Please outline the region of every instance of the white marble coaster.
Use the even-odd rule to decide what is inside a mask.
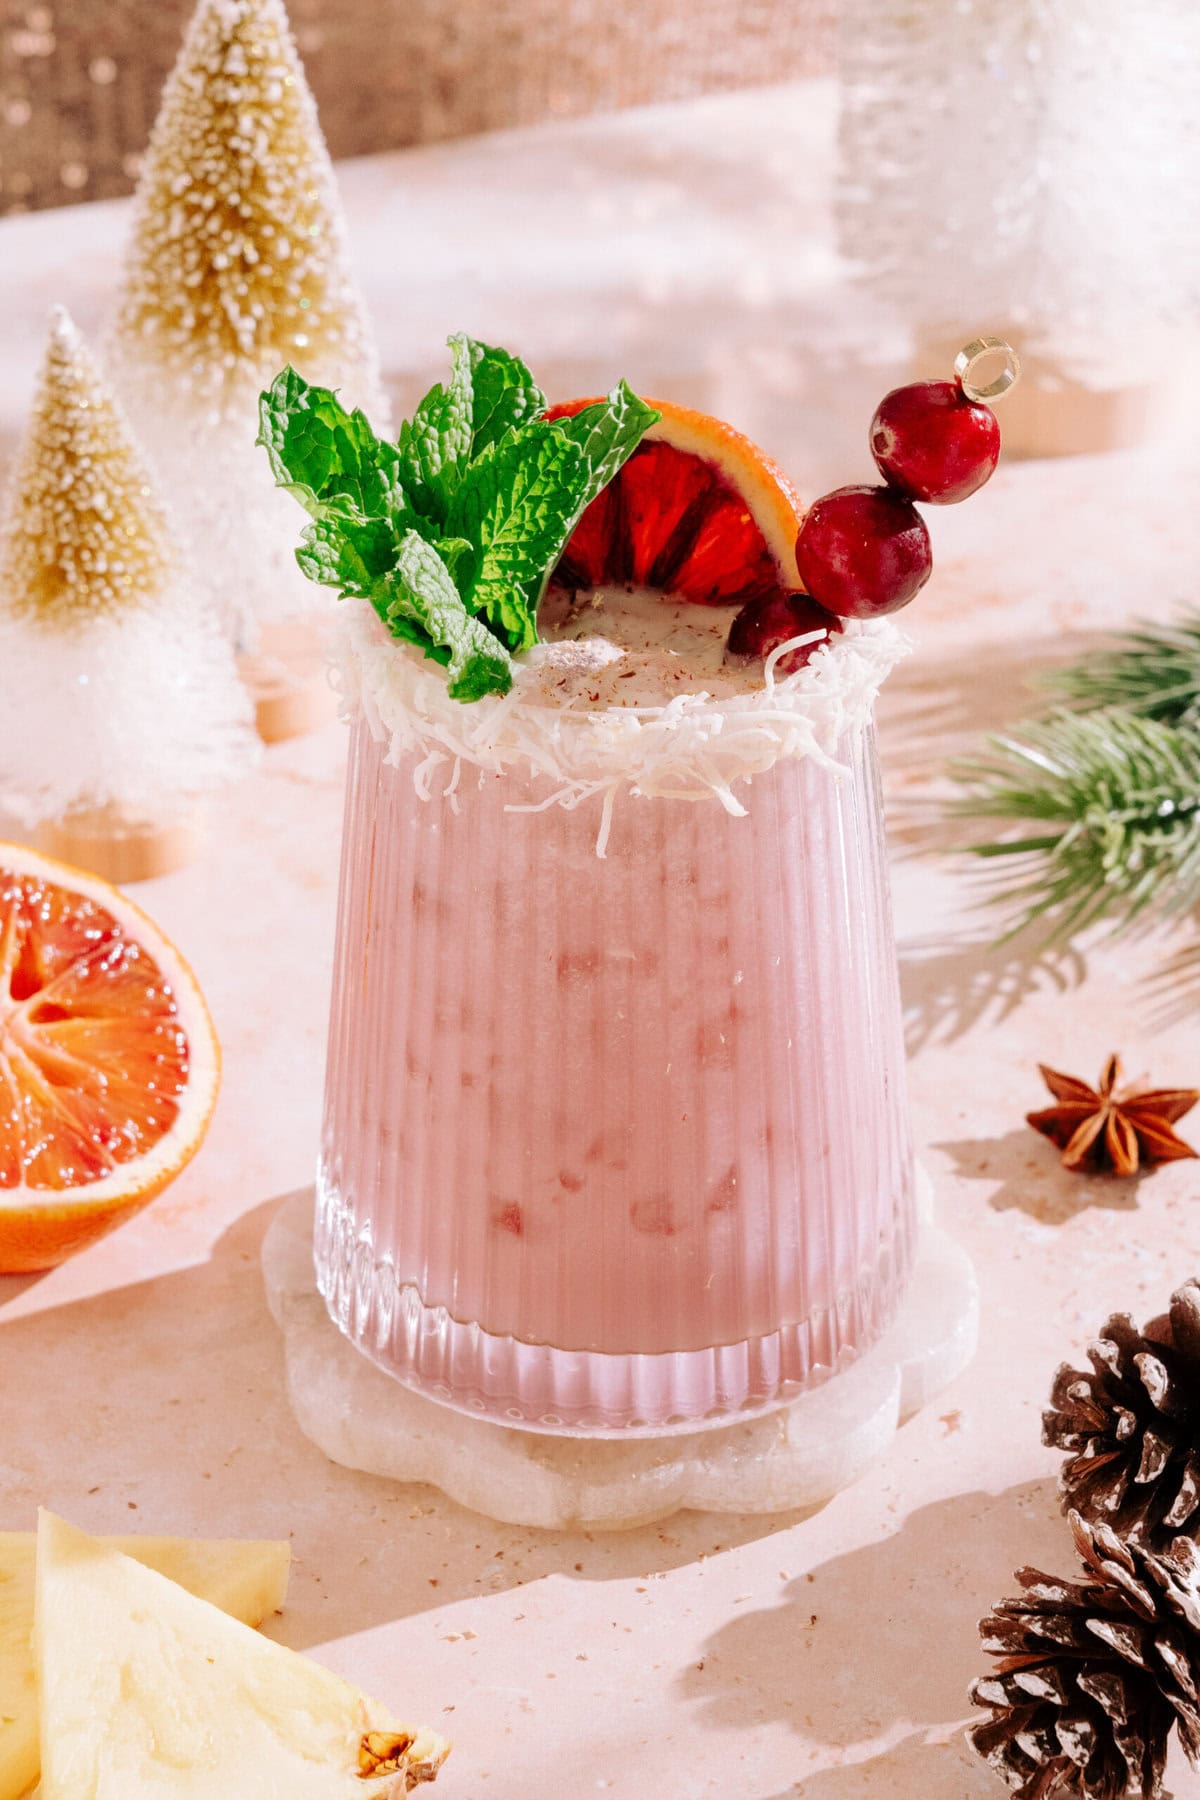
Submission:
[[[464,1506],[503,1522],[549,1528],[626,1528],[659,1520],[682,1508],[731,1513],[767,1513],[818,1505],[863,1474],[885,1450],[900,1420],[922,1407],[970,1362],[977,1342],[978,1296],[973,1268],[963,1249],[926,1219],[916,1264],[899,1316],[880,1342],[864,1357],[786,1407],[726,1425],[655,1439],[561,1438],[472,1418],[417,1394],[366,1360],[331,1322],[315,1285],[312,1258],[313,1193],[309,1188],[285,1199],[265,1237],[263,1263],[270,1308],[285,1337],[289,1398],[303,1432],[336,1463],[403,1481],[429,1482]]]

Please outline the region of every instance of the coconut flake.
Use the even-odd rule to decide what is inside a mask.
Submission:
[[[843,633],[816,651],[807,666],[781,678],[776,673],[780,658],[815,635],[806,633],[778,647],[764,665],[761,685],[715,698],[705,691],[677,693],[661,704],[590,707],[576,702],[545,705],[542,675],[547,663],[590,658],[588,666],[602,667],[623,652],[603,638],[538,646],[517,662],[511,693],[465,704],[450,698],[442,669],[390,635],[366,602],[345,601],[334,670],[345,718],[361,713],[376,739],[388,742],[386,760],[395,766],[413,757],[413,781],[421,798],[431,798],[431,775],[445,760],[455,763],[452,790],[464,763],[490,774],[514,772],[546,783],[547,793],[526,810],[576,806],[603,795],[598,851],[601,855],[618,798],[632,796],[717,801],[736,816],[746,811],[733,785],[767,771],[778,761],[808,756],[839,770],[843,743],[869,722],[881,682],[910,646],[892,621],[848,622]]]

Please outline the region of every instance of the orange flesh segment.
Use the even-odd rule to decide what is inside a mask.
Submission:
[[[67,1191],[99,1179],[151,1149],[174,1125],[189,1072],[189,1048],[173,992],[153,958],[95,900],[31,877],[0,870],[0,1187]]]
[[[584,589],[625,583],[658,589],[694,604],[743,605],[750,600],[790,591],[775,558],[746,501],[726,475],[706,458],[662,440],[649,439],[640,445],[608,488],[586,509],[552,578],[559,587]]]

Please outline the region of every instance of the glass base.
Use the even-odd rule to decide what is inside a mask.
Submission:
[[[335,1324],[365,1356],[407,1387],[458,1412],[531,1431],[604,1437],[655,1436],[729,1424],[730,1420],[785,1406],[820,1381],[854,1361],[876,1343],[894,1317],[912,1266],[913,1243],[900,1237],[881,1251],[877,1262],[830,1307],[764,1336],[699,1350],[613,1353],[556,1347],[488,1333],[477,1323],[457,1320],[443,1307],[426,1307],[416,1287],[398,1281],[391,1263],[376,1257],[335,1190],[318,1180],[314,1246],[318,1288]]]
[[[536,1432],[473,1417],[432,1401],[374,1367],[332,1323],[313,1277],[313,1194],[309,1189],[287,1198],[277,1209],[263,1245],[264,1276],[271,1309],[284,1335],[288,1398],[301,1429],[332,1461],[397,1482],[429,1482],[462,1506],[505,1523],[548,1529],[628,1529],[667,1518],[680,1509],[743,1514],[769,1514],[819,1505],[879,1465],[900,1422],[928,1403],[971,1362],[978,1335],[978,1293],[971,1262],[959,1245],[929,1221],[921,1224],[912,1274],[895,1319],[878,1343],[849,1367],[783,1407],[710,1429],[617,1439]]]

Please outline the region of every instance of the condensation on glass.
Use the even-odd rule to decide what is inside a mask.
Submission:
[[[465,768],[453,798],[418,798],[409,766],[388,764],[383,745],[359,722],[350,761],[316,1236],[318,1280],[333,1318],[366,1355],[416,1389],[473,1414],[547,1430],[614,1433],[694,1427],[786,1400],[875,1341],[893,1315],[914,1254],[914,1198],[896,965],[873,732],[857,732],[840,749],[841,771],[810,757],[781,762],[744,790],[749,815],[734,818],[717,802],[621,797],[604,860],[595,855],[599,802],[525,812],[547,789]]]

